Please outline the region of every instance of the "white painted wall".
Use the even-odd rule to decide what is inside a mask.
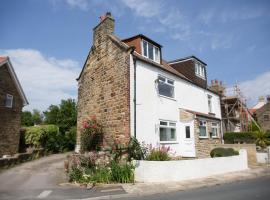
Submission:
[[[220,104],[220,100],[217,95],[188,82],[174,75],[152,66],[144,62],[137,60],[136,67],[136,136],[139,141],[154,145],[159,144],[159,130],[158,128],[159,120],[169,120],[177,122],[177,140],[175,143],[167,144],[165,145],[170,145],[174,155],[180,155],[183,151],[181,143],[185,133],[183,128],[183,124],[179,121],[179,109],[182,108],[208,114],[208,109],[207,96],[209,93],[212,97],[213,112],[216,118],[221,118]],[[174,80],[175,90],[175,99],[171,99],[159,96],[157,89],[157,85],[155,82],[159,75],[162,75],[170,79]]]
[[[259,163],[263,163],[261,164],[265,163],[268,163],[268,153],[264,152],[257,152],[256,154],[257,162]]]
[[[225,157],[211,158],[191,160],[167,161],[135,161],[136,165],[135,172],[135,181],[140,182],[159,182],[180,181],[211,176],[219,174],[237,171],[244,170],[248,169],[247,156],[247,152],[244,148],[239,151],[240,155],[238,156]]]

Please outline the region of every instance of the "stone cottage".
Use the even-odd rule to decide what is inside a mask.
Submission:
[[[254,115],[254,117],[257,121],[261,127],[263,131],[265,131],[270,132],[270,96],[267,96],[266,99],[266,103],[262,104],[261,103],[261,107],[259,107],[254,111],[253,117]]]
[[[162,46],[157,42],[141,34],[122,40],[114,35],[115,21],[109,13],[101,17],[100,22],[93,30],[93,44],[78,79],[78,123],[76,152],[80,150],[80,139],[83,121],[94,115],[104,128],[104,146],[109,145],[115,138],[122,143],[127,143],[132,135],[142,142],[148,144],[169,146],[175,156],[188,157],[208,157],[211,144],[219,144],[222,140],[220,101],[219,95],[207,88],[207,64],[195,56],[191,56],[166,62],[162,57]]]
[[[9,58],[0,56],[0,158],[4,155],[10,155],[14,154],[18,152],[19,140],[19,136],[20,138],[19,132],[21,124],[21,114],[23,106],[27,105],[28,102],[20,84]]]

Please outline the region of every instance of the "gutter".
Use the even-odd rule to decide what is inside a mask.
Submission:
[[[136,61],[138,60],[134,59],[134,95],[133,99],[134,107],[134,136],[136,139]]]

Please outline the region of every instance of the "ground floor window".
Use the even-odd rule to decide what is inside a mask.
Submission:
[[[207,136],[207,129],[206,124],[207,124],[205,120],[199,120],[199,137],[206,138]]]
[[[175,122],[165,121],[160,121],[159,127],[160,139],[161,142],[172,141],[176,141],[176,124]]]
[[[211,125],[211,130],[213,139],[214,138],[218,137],[219,133],[219,124],[216,122],[212,122]]]

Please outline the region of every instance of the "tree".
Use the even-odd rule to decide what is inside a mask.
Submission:
[[[33,109],[32,119],[35,125],[41,124],[43,120],[43,117],[40,111],[36,109]]]
[[[21,117],[21,125],[24,126],[33,126],[34,124],[32,116],[32,113],[29,111],[23,111]]]
[[[74,99],[68,99],[66,100],[61,100],[61,104],[59,106],[55,105],[51,105],[48,109],[48,110],[44,112],[45,119],[45,123],[48,124],[54,124],[58,126],[61,133],[64,133],[70,129],[71,127],[76,126],[77,120],[77,110],[76,103]]]
[[[267,137],[267,134],[265,132],[261,131],[257,131],[255,132],[256,134],[256,141],[255,141],[257,146],[259,146],[264,149],[269,143],[269,141]]]

